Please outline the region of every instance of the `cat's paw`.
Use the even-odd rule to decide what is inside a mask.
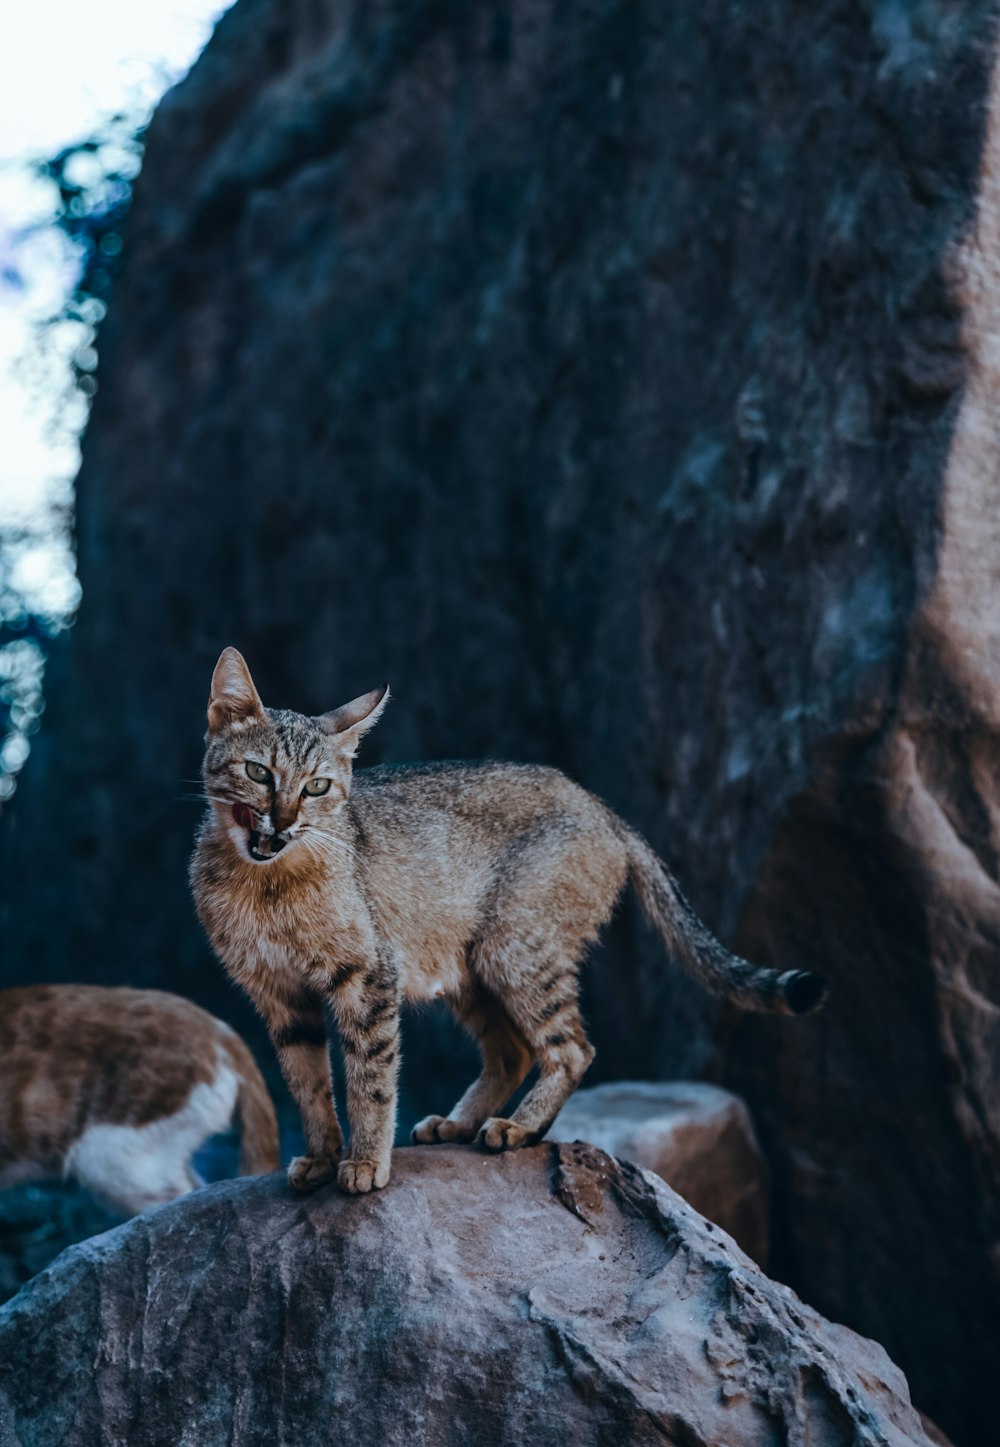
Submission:
[[[411,1139],[414,1144],[432,1143],[469,1142],[475,1137],[476,1129],[437,1115],[430,1115],[416,1125],[411,1132]]]
[[[320,1156],[304,1155],[293,1159],[288,1168],[287,1176],[290,1186],[297,1191],[309,1191],[317,1188],[333,1178],[337,1170],[337,1160],[329,1156]]]
[[[480,1130],[476,1138],[476,1144],[482,1149],[493,1152],[499,1152],[533,1144],[538,1138],[538,1132],[529,1129],[514,1120],[495,1117],[487,1120]]]
[[[374,1189],[380,1189],[387,1184],[390,1173],[390,1161],[381,1162],[361,1159],[349,1159],[341,1162],[337,1172],[337,1178],[340,1189],[349,1194],[360,1194],[367,1193]]]

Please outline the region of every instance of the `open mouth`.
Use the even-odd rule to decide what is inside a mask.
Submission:
[[[259,832],[255,829],[251,829],[248,836],[247,850],[251,858],[258,862],[270,862],[285,846],[288,841],[275,834],[262,838]]]
[[[264,836],[255,826],[255,817],[249,806],[241,802],[232,806],[233,819],[238,826],[248,831],[247,850],[249,856],[257,862],[269,862],[275,858],[287,844],[288,840],[276,833]]]

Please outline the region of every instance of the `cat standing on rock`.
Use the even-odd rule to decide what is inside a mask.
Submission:
[[[358,744],[386,708],[388,688],[378,689],[318,718],[264,707],[241,654],[228,647],[219,658],[211,684],[203,776],[209,807],[194,850],[191,877],[199,917],[226,970],[249,994],[266,1020],[283,1072],[302,1114],[308,1153],[290,1163],[289,1181],[297,1189],[311,1189],[336,1175],[343,1190],[358,1194],[387,1184],[395,1124],[401,1002],[443,998],[480,1043],[483,1071],[447,1117],[430,1116],[413,1129],[416,1142],[475,1142],[493,1152],[540,1141],[594,1057],[578,1009],[578,968],[629,882],[665,944],[712,991],[747,1009],[796,1014],[818,1007],[826,990],[814,973],[762,969],[729,954],[698,919],[649,845],[595,797],[552,768],[499,763],[414,765],[351,771]],[[347,1156],[333,1101],[324,1008],[337,1022],[344,1053],[350,1140]],[[501,1111],[536,1062],[539,1080],[508,1119]]]

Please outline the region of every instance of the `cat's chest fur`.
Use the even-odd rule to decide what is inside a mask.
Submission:
[[[344,960],[365,952],[372,932],[362,897],[350,881],[336,885],[320,872],[301,877],[278,868],[244,869],[217,869],[210,849],[195,865],[196,880],[200,873],[203,886],[197,890],[199,914],[217,954],[233,974],[333,969]]]
[[[300,876],[286,872],[280,864],[250,871],[227,859],[207,841],[197,853],[192,871],[199,917],[219,958],[233,977],[248,988],[268,988],[303,977],[315,984],[318,973],[336,975],[345,964],[379,957],[394,964],[404,997],[414,1002],[458,994],[464,984],[465,944],[472,924],[463,911],[449,908],[448,891],[442,887],[441,909],[427,911],[390,869],[386,880],[376,872],[368,876],[364,890],[351,876],[332,879],[324,873]]]

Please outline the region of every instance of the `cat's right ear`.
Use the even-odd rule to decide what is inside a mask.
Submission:
[[[208,708],[208,725],[210,733],[217,732],[227,726],[264,718],[264,707],[242,656],[234,647],[227,647],[222,653],[213,673]]]
[[[325,732],[335,736],[338,746],[349,757],[354,757],[361,737],[375,725],[389,701],[389,687],[387,684],[359,697],[333,711],[320,716],[317,721]]]

